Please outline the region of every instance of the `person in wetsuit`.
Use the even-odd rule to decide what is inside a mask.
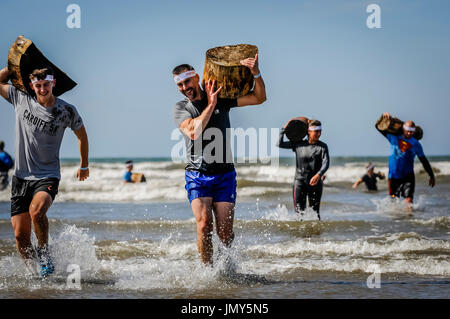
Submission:
[[[387,138],[390,144],[391,153],[389,157],[389,174],[388,178],[389,188],[389,194],[393,197],[399,197],[401,196],[405,198],[406,210],[408,213],[412,210],[411,205],[412,205],[415,188],[414,159],[416,154],[429,176],[429,186],[434,187],[435,183],[435,179],[433,171],[430,164],[423,151],[422,146],[418,140],[413,137],[416,126],[413,121],[408,121],[403,123],[403,135],[397,136],[380,130],[375,126],[380,133]],[[391,114],[385,112],[382,116],[387,119],[392,118]]]
[[[362,183],[364,182],[368,191],[377,191],[377,178],[382,179],[386,178],[385,177],[384,173],[380,172],[375,173],[374,170],[375,166],[370,162],[366,165],[366,169],[367,173],[354,183],[352,187],[355,189]]]
[[[286,126],[280,130],[280,134],[277,146],[286,149],[292,149],[296,154],[296,171],[293,186],[293,197],[295,212],[302,214],[306,208],[306,198],[308,198],[309,205],[317,214],[320,221],[320,204],[323,188],[323,177],[329,166],[329,154],[327,145],[319,140],[322,131],[321,122],[317,120],[311,120],[308,126],[308,138],[296,143],[288,141],[283,141]]]

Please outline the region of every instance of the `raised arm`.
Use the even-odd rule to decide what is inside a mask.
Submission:
[[[375,175],[381,180],[385,178],[385,174],[384,173],[380,171],[381,172],[376,173]]]
[[[254,88],[250,93],[237,99],[237,103],[239,107],[244,106],[262,104],[266,99],[266,93],[265,86],[264,82],[260,73],[258,61],[258,54],[256,54],[255,58],[248,58],[244,60],[240,61],[241,64],[249,68],[251,72],[255,77],[254,82],[255,83]]]
[[[88,169],[89,162],[88,157],[89,149],[88,138],[85,127],[84,125],[74,132],[78,140],[79,145],[80,157],[80,167],[77,172],[77,178],[81,181],[82,181],[89,177],[89,167]]]
[[[279,139],[278,140],[276,146],[280,148],[287,149],[292,149],[292,143],[289,141],[283,141],[283,139],[285,132],[285,128],[281,128],[280,131]]]
[[[180,130],[187,136],[192,140],[198,139],[203,131],[206,127],[214,110],[217,103],[217,97],[222,87],[214,91],[215,81],[209,81],[206,85],[206,92],[208,100],[208,105],[198,117],[194,118],[190,118],[183,121],[180,125]]]
[[[0,94],[3,98],[7,99],[9,98],[8,94],[8,90],[10,85],[8,84],[9,76],[9,72],[7,68],[2,68],[4,69],[0,70]]]
[[[383,118],[385,119],[389,119],[393,116],[390,113],[386,112],[385,111],[382,115]],[[376,124],[375,127],[383,136],[387,137],[387,134],[389,133],[379,130]]]

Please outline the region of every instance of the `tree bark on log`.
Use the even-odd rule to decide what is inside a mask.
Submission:
[[[56,97],[70,90],[78,84],[68,77],[66,73],[65,73],[45,57],[40,50],[36,47],[32,41],[20,35],[13,44],[9,52],[8,59],[8,68],[10,75],[10,79],[13,85],[20,90],[31,95],[36,95],[29,85],[29,75],[36,69],[40,69],[49,66],[53,69],[56,82],[53,93]]]
[[[250,57],[254,57],[258,53],[258,49],[255,45],[241,44],[236,45],[218,47],[207,50],[204,68],[202,85],[205,89],[205,83],[210,80],[215,80],[216,82],[215,89],[222,87],[218,97],[225,98],[237,98],[248,94],[253,87],[254,80],[253,76],[248,68],[240,64],[240,61]]]

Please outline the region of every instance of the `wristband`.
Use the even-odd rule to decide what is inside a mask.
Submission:
[[[82,171],[85,171],[89,169],[89,167],[83,167],[85,168],[80,167],[79,169]]]
[[[261,77],[261,73],[259,73],[253,77],[255,78],[253,79],[256,79],[260,77]]]

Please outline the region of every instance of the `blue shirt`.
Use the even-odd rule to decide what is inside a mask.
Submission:
[[[386,137],[390,143],[389,170],[389,178],[402,178],[409,174],[414,173],[414,160],[415,156],[421,157],[425,156],[421,145],[417,139],[413,138],[407,139],[403,136],[396,136],[391,134],[387,134]]]
[[[13,166],[13,162],[12,159],[9,154],[3,151],[1,152],[0,153],[0,171],[3,172],[7,172]]]
[[[132,182],[131,176],[132,178],[132,173],[128,171],[123,175],[123,179],[128,182]]]

